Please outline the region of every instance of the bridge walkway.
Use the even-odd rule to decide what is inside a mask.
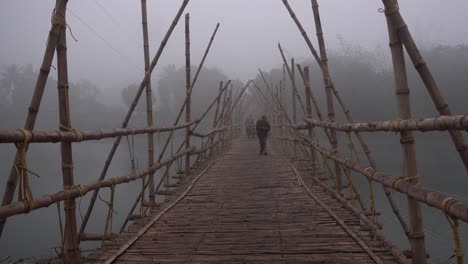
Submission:
[[[300,183],[294,171],[281,156],[273,151],[266,156],[257,155],[257,141],[236,138],[227,152],[206,163],[211,166],[207,170],[194,172],[192,178],[186,179],[185,190],[180,190],[176,197],[170,197],[171,202],[163,206],[149,217],[135,222],[129,230],[113,241],[88,256],[87,263],[97,262],[101,263],[114,256],[117,263],[397,263],[389,251],[385,249],[380,241],[374,240],[369,232],[361,228],[359,220],[319,186],[309,186],[309,190],[339,218],[349,231],[345,230],[341,224],[314,199]]]

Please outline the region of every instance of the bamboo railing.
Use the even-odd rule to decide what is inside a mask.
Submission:
[[[114,211],[110,205],[103,233],[94,234],[84,233],[99,192],[102,188],[111,188],[113,197],[115,187],[126,183],[142,180],[142,186],[120,229],[122,233],[130,221],[143,218],[151,210],[157,209],[159,204],[157,200],[172,193],[179,183],[171,181],[171,173],[176,169],[179,178],[190,176],[192,169],[223,150],[238,133],[246,111],[246,98],[261,103],[272,121],[274,140],[280,148],[282,154],[298,164],[311,164],[311,180],[331,194],[353,213],[361,219],[363,224],[380,240],[400,263],[407,263],[407,256],[386,237],[383,226],[379,221],[373,186],[375,182],[382,184],[388,201],[411,245],[411,257],[414,263],[426,263],[426,249],[421,204],[435,208],[447,216],[451,227],[455,245],[455,255],[459,264],[463,262],[464,255],[461,249],[458,227],[458,220],[468,223],[468,205],[447,194],[425,188],[419,182],[413,131],[448,131],[464,165],[468,169],[468,149],[465,144],[462,132],[468,130],[468,115],[452,115],[442,93],[418,49],[401,14],[396,0],[383,0],[389,36],[399,116],[394,120],[375,122],[354,122],[350,111],[334,84],[330,74],[319,9],[318,0],[311,0],[312,9],[319,49],[318,53],[287,0],[282,0],[287,10],[303,37],[322,74],[327,106],[327,119],[322,113],[310,79],[309,68],[303,67],[292,59],[289,64],[279,43],[282,67],[282,80],[276,83],[269,82],[259,68],[265,92],[254,82],[249,80],[245,86],[235,92],[231,81],[221,82],[217,96],[197,120],[192,117],[192,92],[219,28],[217,24],[195,74],[192,79],[191,70],[190,31],[189,14],[185,14],[185,88],[186,96],[172,127],[154,127],[151,76],[169,40],[189,1],[184,0],[175,16],[151,62],[149,57],[148,30],[146,0],[141,0],[144,57],[145,69],[144,76],[120,129],[81,131],[71,126],[68,87],[68,71],[66,29],[66,0],[56,0],[47,44],[39,75],[35,85],[24,129],[0,131],[0,143],[18,145],[14,163],[11,169],[0,209],[0,236],[8,218],[38,210],[56,204],[64,203],[65,222],[61,237],[62,243],[60,257],[65,263],[80,263],[80,241],[112,240],[118,237],[109,224]],[[25,159],[29,145],[35,143],[57,143],[61,144],[61,162],[63,189],[38,197],[33,197],[30,189]],[[72,143],[115,138],[112,147],[97,181],[81,184],[73,175]],[[361,132],[399,132],[403,157],[402,176],[388,175],[378,170],[373,157],[362,136]],[[147,135],[147,166],[128,175],[105,178],[122,136]],[[406,50],[441,116],[428,118],[411,118],[409,95],[404,56]],[[37,115],[52,62],[57,53],[59,117],[60,130],[34,130]],[[146,128],[127,128],[128,124],[144,90],[146,91]],[[76,199],[92,193],[90,203],[79,230],[75,213]],[[409,226],[404,221],[391,195],[393,191],[405,195],[408,200]],[[369,182],[369,203],[365,202],[351,179],[356,174]],[[344,156],[337,139],[337,132],[345,132],[349,138],[350,157]],[[159,146],[160,153],[156,162],[154,156],[155,146],[154,133],[169,133],[165,143]],[[184,131],[184,139],[175,151],[168,154],[167,150],[173,139],[175,131]],[[216,104],[215,112],[207,132],[196,130]],[[369,164],[364,164],[358,158],[359,154],[354,147],[351,132],[355,135]],[[335,98],[346,117],[347,123],[335,121]],[[298,92],[295,76],[296,68],[303,80],[305,91],[305,99]],[[291,99],[292,117],[288,111],[286,84],[286,73],[291,84]],[[318,141],[316,134],[320,127],[328,139],[329,146],[325,146]],[[305,123],[297,125],[297,101],[302,109]],[[21,198],[18,202],[12,202],[18,185]],[[157,183],[155,174],[161,169],[165,169]],[[185,111],[185,124],[178,124]],[[193,138],[203,141],[196,147]],[[247,95],[248,87],[255,88]],[[329,162],[333,162],[334,170],[330,168]],[[354,204],[354,200],[358,201],[359,208]],[[139,206],[140,212],[134,213]],[[347,185],[342,181],[347,178]]]
[[[420,184],[417,170],[413,131],[427,132],[432,131],[448,131],[465,165],[466,146],[464,145],[462,131],[468,131],[468,119],[466,115],[451,115],[448,107],[427,66],[424,62],[401,16],[396,0],[384,0],[394,71],[396,92],[398,104],[398,116],[395,120],[354,123],[350,111],[339,94],[330,75],[317,0],[311,0],[320,54],[318,54],[304,29],[287,0],[282,0],[286,9],[298,28],[322,73],[325,86],[328,114],[327,121],[323,118],[311,85],[306,68],[304,70],[298,63],[297,68],[304,82],[305,92],[306,112],[303,125],[295,125],[288,122],[287,117],[274,119],[273,130],[287,129],[287,134],[273,133],[280,140],[311,148],[298,162],[313,157],[306,163],[311,165],[312,170],[308,170],[312,176],[312,181],[324,188],[362,219],[364,224],[382,241],[400,263],[407,263],[407,258],[411,258],[414,263],[426,263],[427,259],[421,204],[436,208],[446,215],[452,230],[456,258],[458,263],[463,263],[463,252],[461,247],[458,220],[468,223],[468,205],[447,194],[423,188]],[[402,176],[391,176],[377,170],[374,159],[361,134],[363,132],[400,132],[403,160]],[[404,47],[407,51],[425,84],[441,116],[428,118],[412,118],[408,99],[409,91],[407,84],[403,52]],[[372,182],[380,183],[384,188],[388,201],[406,234],[411,245],[411,251],[403,253],[386,236],[382,225],[377,218],[381,213],[376,210],[375,195]],[[352,181],[353,173],[361,175],[369,184],[369,210]],[[392,191],[406,195],[408,200],[409,224],[408,227],[391,195]],[[348,135],[349,157],[341,155],[347,150],[338,151],[334,133],[343,131]],[[334,112],[331,95],[335,96],[348,122],[335,122]],[[359,159],[359,154],[354,146],[351,132],[356,136],[369,163],[364,165]],[[330,147],[321,144],[313,131],[320,127],[330,141]],[[262,96],[264,105],[276,105],[272,109],[282,109],[282,101]],[[343,168],[349,183],[340,188],[338,168]],[[295,152],[281,148],[285,156],[297,159]],[[328,165],[329,160],[335,164],[335,176]],[[281,45],[278,45],[283,63],[286,61]],[[292,99],[298,95],[292,86]],[[359,209],[352,201],[359,200]],[[323,162],[320,169],[319,155]],[[311,112],[313,102],[315,113]],[[307,129],[307,134],[300,133]]]
[[[238,134],[240,118],[243,113],[239,106],[243,104],[244,93],[250,84],[250,80],[235,100],[230,96],[226,97],[231,81],[221,82],[218,95],[198,119],[193,118],[191,112],[192,102],[191,93],[204,64],[220,25],[217,24],[192,81],[190,67],[189,14],[186,15],[186,97],[175,121],[171,127],[159,127],[153,125],[153,115],[151,81],[151,75],[177,23],[189,1],[184,0],[150,64],[149,54],[146,0],[141,0],[145,70],[144,77],[120,128],[108,130],[81,130],[71,127],[68,91],[68,81],[65,13],[67,0],[56,0],[49,39],[24,130],[0,130],[0,144],[18,144],[18,151],[0,209],[1,230],[8,218],[21,214],[26,214],[56,204],[64,203],[65,219],[64,225],[60,221],[62,245],[59,257],[66,263],[80,263],[80,241],[110,240],[117,237],[116,233],[112,233],[112,216],[114,212],[112,208],[113,201],[108,204],[109,210],[103,234],[88,234],[84,232],[92,211],[99,189],[111,188],[113,199],[115,186],[142,179],[142,188],[137,197],[120,230],[122,232],[128,222],[144,217],[148,209],[155,209],[158,205],[156,197],[166,196],[176,187],[177,183],[170,183],[169,176],[175,165],[184,159],[186,163],[185,173],[178,177],[187,177],[190,173],[191,168],[216,155],[226,147],[231,139]],[[28,145],[38,143],[57,143],[61,143],[63,181],[64,189],[43,196],[33,197],[28,182],[26,163],[19,163],[25,161]],[[73,176],[73,158],[71,152],[72,144],[88,141],[96,141],[111,138],[115,139],[104,167],[97,181],[83,184],[75,184],[80,181]],[[135,170],[133,174],[104,179],[110,164],[123,136],[135,136],[138,135],[147,135],[148,142],[148,165],[145,169]],[[44,88],[56,49],[57,59],[60,130],[34,130],[35,119],[39,108]],[[127,128],[128,124],[142,93],[146,89],[147,128]],[[75,199],[89,194],[92,193],[90,204],[78,233],[75,212]],[[185,138],[176,152],[166,153],[174,134],[178,130],[185,130]],[[212,129],[206,132],[194,131],[207,116],[215,104],[216,106]],[[167,141],[160,147],[160,155],[155,163],[154,158],[155,145],[154,133],[168,133]],[[12,203],[16,188],[18,177],[24,195],[20,201]],[[190,142],[191,137],[210,139],[199,146]],[[161,168],[166,168],[158,183],[154,183],[154,176]],[[185,109],[186,124],[178,124]],[[140,214],[133,214],[138,204],[140,204]],[[194,163],[190,160],[190,156],[198,156]],[[146,190],[148,194],[148,200],[144,199]],[[19,179],[18,168],[22,172]]]

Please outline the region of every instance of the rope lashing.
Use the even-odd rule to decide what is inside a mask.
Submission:
[[[108,207],[108,211],[103,235],[103,241],[111,238],[112,226],[113,214],[118,212],[113,209],[114,205],[115,189],[117,183],[117,179],[116,178],[112,178],[111,180],[112,184],[110,187],[111,192],[110,195],[109,201],[107,202],[106,203]]]
[[[405,181],[409,181],[414,180],[419,178],[419,176],[404,176],[400,177],[396,177],[391,183],[392,189],[396,189],[396,186],[400,183]]]
[[[24,136],[23,143],[15,143],[15,145],[18,150],[18,154],[17,161],[15,165],[16,174],[19,182],[18,185],[18,201],[23,202],[29,210],[33,207],[33,197],[30,185],[27,166],[26,157],[27,152],[30,140],[32,135],[31,132],[25,129],[17,129],[22,132]]]
[[[64,202],[64,209],[67,210],[73,210],[75,206],[76,205],[70,206],[69,202],[72,198],[71,197],[71,192],[75,189],[79,191],[79,197],[82,197],[85,193],[85,188],[81,185],[74,185],[72,186],[68,185],[64,185],[63,188],[64,193],[66,197],[66,199]],[[60,202],[58,202],[57,205],[59,221],[60,232],[61,236],[61,247],[60,256],[63,256],[64,252],[66,237],[66,232],[63,227],[60,206]]]
[[[464,260],[464,254],[461,242],[461,239],[459,231],[459,224],[458,219],[454,217],[448,216],[448,210],[450,206],[459,201],[452,197],[446,197],[442,202],[442,206],[444,213],[451,228],[453,241],[455,249],[454,249],[458,264],[462,264]]]
[[[51,21],[52,25],[66,26],[66,22],[64,14],[55,9],[54,9],[51,16]]]
[[[76,139],[76,142],[81,142],[84,138],[83,134],[80,131],[70,127],[71,126],[66,126],[62,124],[60,125],[60,129],[70,132],[71,132],[75,135]]]

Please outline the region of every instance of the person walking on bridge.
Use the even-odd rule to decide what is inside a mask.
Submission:
[[[269,155],[266,151],[266,145],[269,132],[271,127],[270,126],[265,115],[262,115],[260,119],[256,121],[256,129],[257,135],[259,139],[260,149],[260,155]]]

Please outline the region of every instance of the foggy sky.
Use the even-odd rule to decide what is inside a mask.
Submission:
[[[280,41],[285,48],[288,57],[293,56],[297,59],[309,58],[310,54],[298,30],[280,0],[191,0],[186,10],[191,16],[192,64],[198,65],[216,23],[220,22],[221,26],[205,66],[219,68],[229,76],[243,80],[255,77],[258,68],[268,69],[281,64],[276,45]],[[143,57],[140,0],[69,0],[67,20],[78,43],[67,33],[70,81],[75,82],[86,78],[95,83],[101,88],[118,92],[128,83],[141,81],[143,74]],[[0,35],[2,40],[0,48],[0,65],[15,64],[32,64],[37,70],[41,62],[50,25],[50,18],[55,0],[2,0],[0,4]],[[326,42],[329,48],[340,48],[339,37],[351,43],[371,49],[382,48],[387,52],[387,32],[384,15],[376,11],[383,6],[380,0],[319,0]],[[468,0],[400,0],[401,11],[418,45],[445,44],[468,44],[468,29],[464,25],[468,25]],[[182,1],[178,0],[148,0],[148,9],[150,44],[150,56],[153,56]],[[155,71],[156,77],[162,67],[167,64],[184,65],[183,16],[171,38]],[[292,6],[315,45],[315,32],[310,0],[289,0]],[[56,72],[52,71],[51,76],[56,77]]]

